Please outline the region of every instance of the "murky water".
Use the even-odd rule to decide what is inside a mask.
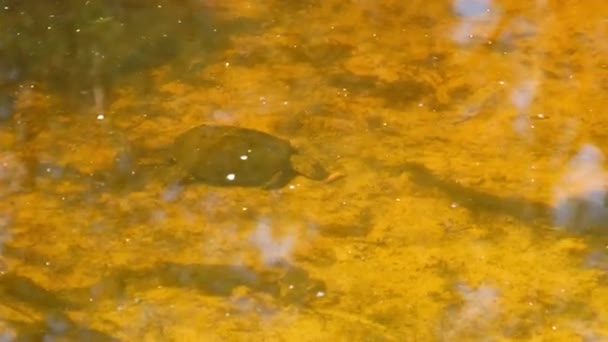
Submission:
[[[607,172],[605,168],[608,79],[608,8],[600,2],[455,0],[451,1],[206,1],[182,0],[149,2],[127,1],[0,1],[0,293],[0,340],[241,341],[379,341],[608,340],[608,241]],[[345,177],[329,183],[296,176],[281,188],[217,186],[195,181],[179,182],[166,153],[179,134],[201,124],[228,125],[259,130],[290,141],[304,156]]]

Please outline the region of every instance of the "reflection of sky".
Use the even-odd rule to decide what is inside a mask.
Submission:
[[[605,224],[608,220],[608,211],[606,207],[606,197],[608,193],[606,189],[607,174],[603,167],[604,155],[597,147],[588,144],[582,147],[570,162],[562,178],[555,188],[554,195],[555,199],[554,220],[557,226],[575,229],[582,229]]]
[[[492,6],[491,0],[455,0],[453,4],[454,4],[454,11],[459,15],[465,17],[479,16],[487,12]]]
[[[461,298],[461,304],[453,311],[448,313],[448,326],[444,327],[441,332],[441,336],[443,340],[461,340],[465,336],[470,336],[471,333],[482,329],[486,329],[496,320],[500,313],[499,301],[500,297],[497,289],[485,285],[475,288],[463,283],[457,285],[456,291]]]
[[[535,96],[537,83],[532,80],[526,80],[517,86],[511,93],[511,102],[518,111],[519,115],[518,114],[514,121],[514,127],[517,132],[522,134],[526,133],[531,125],[529,116],[527,110]]]
[[[453,11],[462,18],[459,24],[454,31],[452,38],[457,42],[461,44],[465,44],[474,36],[478,30],[478,26],[483,26],[487,28],[486,24],[491,23],[490,27],[495,25],[499,18],[493,5],[491,0],[455,0],[453,3]]]
[[[270,220],[266,219],[260,219],[253,234],[252,232],[251,239],[252,243],[258,248],[261,254],[261,258],[265,265],[275,265],[275,264],[289,261],[295,242],[295,235],[290,235],[279,237],[274,236],[271,226]]]

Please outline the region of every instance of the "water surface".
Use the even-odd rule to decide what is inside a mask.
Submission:
[[[605,167],[608,9],[601,2],[551,1],[264,1],[159,1],[151,3],[124,0],[103,4],[96,2],[0,2],[0,196],[0,292],[0,335],[4,340],[54,338],[73,340],[230,341],[317,341],[608,340],[608,291],[606,287],[608,228]],[[162,152],[180,133],[203,123],[253,128],[287,139],[343,178],[328,184],[298,177],[281,189],[218,187],[197,183],[178,186],[166,180]]]

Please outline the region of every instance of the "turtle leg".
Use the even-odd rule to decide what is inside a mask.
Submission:
[[[340,172],[333,172],[335,173],[331,173],[322,181],[326,184],[328,184],[345,177],[345,174]]]
[[[290,176],[288,172],[283,171],[279,171],[273,175],[271,179],[262,186],[262,188],[268,190],[277,189],[282,187],[287,184],[287,183],[291,177]]]

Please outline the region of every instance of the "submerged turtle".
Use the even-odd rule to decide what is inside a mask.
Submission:
[[[325,181],[330,181],[339,177],[340,175],[328,173],[320,164],[310,157],[299,153],[288,141],[260,131],[232,126],[200,125],[181,134],[176,138],[170,153],[170,158],[174,163],[179,181],[200,181],[211,185],[230,186],[261,186],[267,188],[278,188],[284,186],[297,174],[314,180]]]

